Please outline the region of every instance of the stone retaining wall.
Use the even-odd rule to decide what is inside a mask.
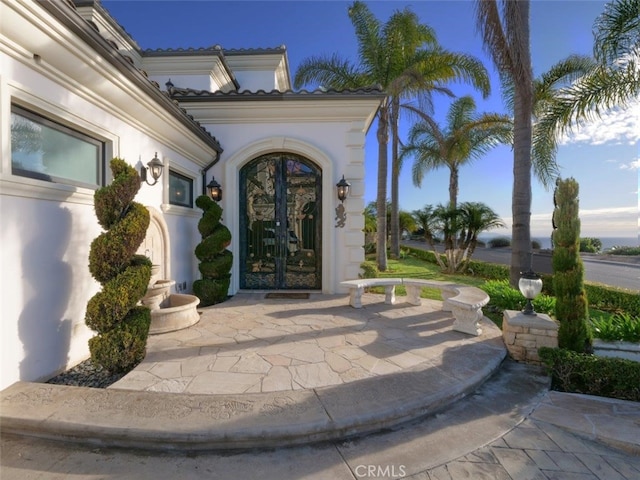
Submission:
[[[547,315],[543,314],[530,315],[526,315],[519,311],[505,310],[503,316],[502,334],[504,342],[510,355],[514,360],[537,365],[542,364],[538,354],[538,348],[545,346],[548,347],[557,348],[558,344],[558,324]]]

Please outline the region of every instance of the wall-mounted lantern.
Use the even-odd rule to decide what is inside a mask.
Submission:
[[[347,197],[348,196],[351,184],[349,182],[345,180],[344,175],[343,175],[341,180],[336,184],[337,190],[337,195],[339,200],[343,203],[344,203],[344,201]]]
[[[143,166],[140,170],[140,175],[141,181],[145,182],[149,185],[152,186],[156,184],[162,173],[164,165],[163,165],[162,161],[157,158],[157,152],[156,152],[153,159],[147,163],[147,167]],[[147,172],[147,169],[153,179],[153,183],[149,183]]]
[[[211,181],[207,184],[207,188],[210,196],[214,201],[219,202],[222,198],[222,190],[221,186],[215,179],[215,177],[212,177]]]
[[[522,313],[526,315],[536,315],[531,301],[536,298],[541,292],[543,283],[539,275],[538,275],[530,269],[529,271],[521,273],[521,277],[519,280],[519,288],[524,297],[527,299],[525,307]]]

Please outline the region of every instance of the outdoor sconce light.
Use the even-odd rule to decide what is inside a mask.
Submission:
[[[526,315],[536,315],[531,301],[536,298],[541,292],[543,283],[539,275],[538,275],[530,269],[529,271],[521,273],[521,277],[519,280],[519,289],[525,298],[527,299],[525,307],[522,313]]]
[[[162,161],[157,158],[157,151],[154,157],[149,163],[148,161],[147,167],[141,167],[140,172],[141,181],[145,181],[148,185],[152,186],[156,184],[160,176],[161,176],[164,165],[163,165]],[[147,174],[147,170],[149,170],[152,178],[154,179],[153,183],[149,183]]]
[[[215,179],[215,177],[212,177],[211,181],[207,184],[207,188],[209,192],[211,199],[217,202],[219,202],[222,198],[222,190],[221,186]]]
[[[344,203],[344,201],[347,197],[348,196],[351,184],[349,182],[345,180],[344,175],[343,175],[341,180],[336,184],[337,190],[337,195],[339,200],[343,203]]]

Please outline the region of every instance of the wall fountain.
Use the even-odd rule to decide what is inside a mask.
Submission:
[[[175,280],[170,280],[169,255],[169,240],[168,229],[161,214],[151,207],[147,207],[150,213],[150,225],[143,243],[140,248],[139,252],[149,257],[154,263],[151,274],[151,278],[146,294],[142,300],[142,304],[148,307],[151,311],[151,322],[149,334],[159,334],[187,328],[197,323],[200,317],[196,307],[200,302],[199,298],[193,295],[185,294],[171,293],[171,289],[175,284]]]

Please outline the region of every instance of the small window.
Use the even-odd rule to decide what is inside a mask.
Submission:
[[[193,207],[193,179],[182,175],[171,170],[169,172],[169,204],[191,208]]]
[[[13,105],[11,111],[11,157],[13,174],[58,183],[69,184],[93,188],[103,184],[104,143],[72,129],[54,122],[34,113]]]

